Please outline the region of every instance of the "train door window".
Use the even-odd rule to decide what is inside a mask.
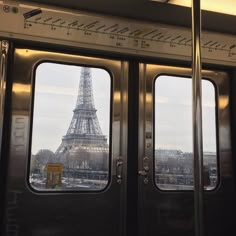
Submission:
[[[161,75],[155,80],[155,102],[154,106],[155,112],[154,126],[155,140],[154,148],[155,158],[155,182],[158,187],[163,190],[193,190],[193,166],[192,113],[192,90],[191,86],[192,80],[187,78],[175,76]],[[208,80],[202,80],[202,89],[203,145],[203,168],[204,186],[206,190],[211,190],[215,188],[217,184],[217,163],[216,130],[216,101],[215,86]]]
[[[103,69],[61,64],[55,63],[45,62],[38,65],[35,71],[35,87],[33,107],[33,117],[29,183],[32,188],[39,191],[91,191],[102,190],[107,186],[109,181],[110,151],[110,107],[111,79],[109,73]]]

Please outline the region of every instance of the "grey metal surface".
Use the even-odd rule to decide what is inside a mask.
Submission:
[[[7,63],[9,48],[9,42],[5,40],[1,40],[3,41],[0,41],[0,149],[1,151],[2,139],[3,122],[4,114],[5,94],[6,86],[7,67]]]
[[[203,236],[204,232],[203,225],[203,178],[203,146],[202,123],[202,89],[201,78],[202,80],[201,71],[201,9],[200,0],[192,0],[192,94],[193,114],[192,118],[193,134],[193,142],[194,170],[194,198],[195,232],[195,236]]]
[[[184,26],[191,27],[191,11],[189,8],[177,6],[170,4],[148,1],[150,0],[99,0],[101,1],[93,0],[82,0],[78,1],[70,0],[35,0],[26,2],[34,2],[60,6],[69,8],[96,12],[103,13],[110,15],[114,15],[138,19],[148,20],[154,22],[159,22],[176,25],[180,25]],[[233,16],[222,14],[205,11],[203,13],[204,28],[210,30],[222,32],[235,33],[235,27],[233,27],[236,23],[236,18]]]
[[[17,5],[14,1],[12,5],[0,2],[0,8],[6,9],[10,12],[3,12],[0,16],[0,37],[5,37],[10,39],[25,40],[66,46],[77,47],[90,50],[95,50],[118,53],[116,52],[137,56],[146,56],[154,58],[163,58],[184,60],[191,61],[191,30],[186,28],[147,22],[130,20],[125,18],[111,17],[103,15],[65,9],[61,9],[40,5],[29,5],[21,4]],[[204,31],[202,38],[202,62],[235,66],[236,62],[236,54],[235,37],[232,35],[223,35],[223,34]],[[12,11],[17,7],[18,11],[17,15]]]
[[[15,49],[13,81],[12,97],[11,138],[7,184],[5,216],[5,224],[4,235],[34,236],[61,235],[124,235],[125,227],[125,223],[124,219],[126,206],[125,200],[126,170],[126,150],[127,146],[126,142],[127,130],[127,83],[128,65],[126,62],[81,56],[24,49]],[[30,130],[32,119],[32,100],[34,84],[34,71],[38,63],[44,61],[49,61],[77,65],[81,65],[106,68],[112,76],[112,113],[111,122],[112,130],[111,165],[109,185],[104,191],[98,192],[64,192],[51,193],[49,192],[41,193],[33,191],[29,186],[28,176],[30,152],[29,154],[31,134]],[[117,184],[116,162],[121,156],[123,161],[122,183]]]
[[[219,181],[217,188],[212,192],[204,192],[204,202],[206,209],[204,223],[208,234],[213,236],[213,232],[222,233],[222,219],[226,220],[228,228],[232,227],[230,218],[232,202],[231,198],[224,196],[228,199],[228,204],[223,209],[220,205],[224,205],[225,201],[222,197],[222,191],[228,190],[234,196],[234,191],[231,166],[232,162],[230,134],[229,99],[229,78],[226,73],[218,71],[210,71],[202,70],[202,76],[212,81],[216,89],[216,102],[217,106],[216,111],[217,146],[218,154]],[[141,227],[141,235],[146,235],[153,236],[158,232],[159,236],[172,234],[179,235],[194,235],[194,203],[193,199],[194,195],[193,191],[162,191],[156,187],[154,176],[155,171],[153,165],[150,165],[150,169],[148,175],[149,182],[146,186],[143,182],[143,177],[140,175],[139,188],[139,212]],[[154,156],[153,152],[154,144],[154,122],[153,117],[154,113],[153,109],[154,99],[154,82],[158,75],[170,75],[184,77],[191,77],[192,73],[190,68],[175,67],[150,64],[144,64],[140,63],[140,96],[139,136],[139,170],[143,170],[142,161],[144,156],[149,157],[149,163],[154,163]],[[215,223],[211,224],[213,217]]]

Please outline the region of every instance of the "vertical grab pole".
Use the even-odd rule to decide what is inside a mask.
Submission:
[[[203,236],[203,186],[203,153],[202,130],[202,104],[201,97],[202,99],[201,76],[201,43],[200,45],[201,37],[201,11],[200,0],[192,0],[192,68],[193,78],[192,82],[193,98],[193,139],[194,173],[194,192],[195,230],[195,236]]]

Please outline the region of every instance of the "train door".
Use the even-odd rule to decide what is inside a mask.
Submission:
[[[11,114],[9,118],[11,122],[7,178],[6,201],[4,212],[4,224],[3,235],[35,236],[58,235],[124,235],[125,203],[126,136],[127,94],[127,62],[51,52],[33,50],[25,48],[15,48],[14,53],[14,63],[12,67],[12,85]]]
[[[140,64],[140,95],[139,102],[140,106],[139,125],[140,132],[139,139],[139,215],[140,235],[194,235],[194,223],[193,166],[192,109],[191,69],[147,64]],[[204,166],[203,170],[204,184],[204,228],[206,235],[221,235],[235,231],[233,217],[235,207],[234,203],[235,193],[231,168],[232,164],[230,137],[229,92],[229,79],[226,73],[214,71],[203,71],[202,90],[203,122],[203,152]]]

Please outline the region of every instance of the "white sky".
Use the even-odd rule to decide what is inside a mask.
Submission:
[[[33,126],[32,151],[33,155],[41,149],[48,149],[54,152],[59,147],[63,135],[65,135],[69,127],[73,114],[73,110],[75,107],[78,94],[81,66],[63,65],[52,63],[44,63],[39,65],[36,71],[35,88],[34,113]],[[110,87],[111,81],[109,73],[102,69],[92,68],[92,77],[94,101],[97,112],[98,119],[103,133],[109,139],[110,100]]]
[[[192,80],[178,77],[161,75],[157,78],[155,82],[155,149],[176,149],[188,152],[192,152],[193,143],[192,136]],[[203,79],[202,86],[202,97],[203,133],[203,148],[204,152],[216,152],[216,134],[215,99],[215,92],[214,85],[209,81]]]
[[[41,149],[48,149],[54,152],[59,147],[63,135],[65,135],[69,127],[73,114],[73,110],[75,107],[78,93],[81,67],[69,65],[63,65],[52,63],[44,63],[39,65],[36,71],[35,99],[34,104],[33,134],[32,143],[32,153],[35,154]],[[158,77],[155,83],[155,149],[178,149],[187,152],[192,152],[192,96],[191,79],[163,75]],[[93,95],[98,118],[103,134],[109,137],[110,104],[110,93],[111,79],[109,74],[105,70],[92,68]],[[215,92],[213,84],[205,79],[202,86],[203,100],[203,141],[204,151],[216,152],[215,105]]]

